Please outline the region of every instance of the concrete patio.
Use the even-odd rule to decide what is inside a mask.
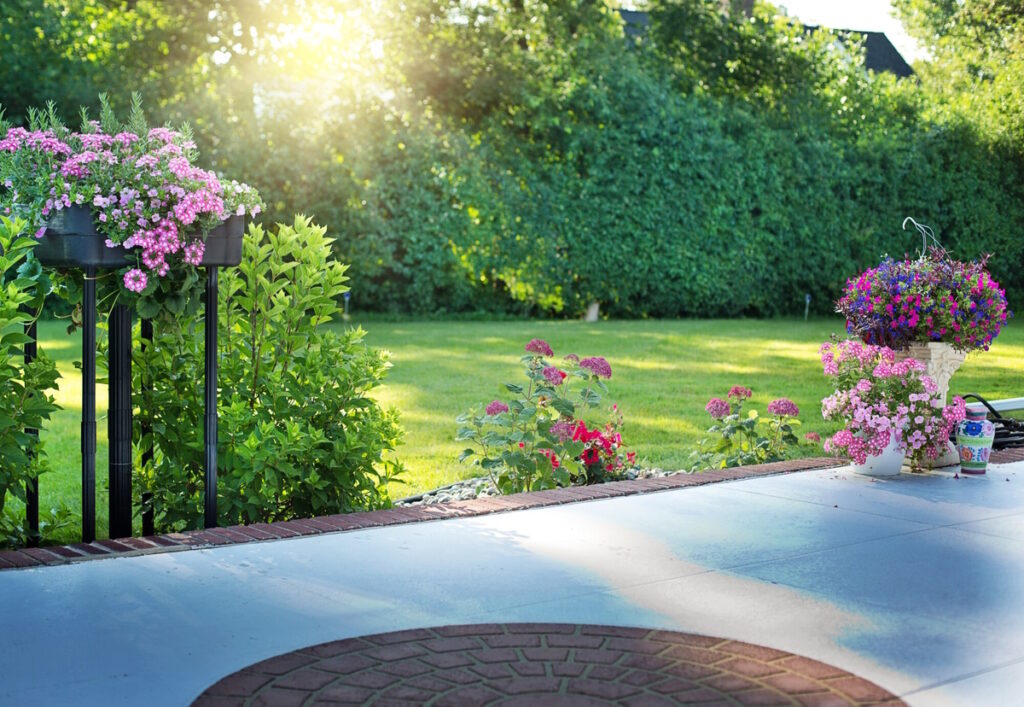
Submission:
[[[993,465],[982,478],[938,472],[879,481],[854,475],[846,468],[822,469],[548,507],[195,550],[165,552],[0,572],[0,630],[4,634],[0,703],[20,705],[185,705],[222,677],[264,659],[317,643],[404,629],[470,623],[559,622],[667,629],[744,641],[816,659],[872,681],[913,705],[1011,705],[1024,699],[1024,463]]]

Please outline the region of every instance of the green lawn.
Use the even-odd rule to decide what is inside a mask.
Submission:
[[[395,499],[471,476],[471,468],[459,464],[456,458],[463,445],[454,441],[456,415],[473,405],[484,404],[498,395],[501,382],[522,380],[520,357],[526,342],[535,336],[549,341],[558,358],[569,353],[605,356],[613,368],[609,397],[625,412],[625,440],[645,463],[663,468],[679,468],[710,420],[703,409],[708,397],[723,396],[731,385],[745,385],[755,390],[751,404],[763,413],[766,403],[777,397],[790,397],[801,408],[804,431],[830,431],[820,419],[819,400],[830,392],[819,365],[817,348],[829,334],[842,328],[839,320],[803,320],[617,321],[586,323],[575,321],[503,322],[366,322],[369,345],[392,351],[394,367],[376,397],[400,410],[407,437],[398,454],[409,470],[405,482],[390,489]],[[80,507],[80,375],[72,363],[80,357],[79,338],[66,336],[62,323],[46,322],[40,325],[40,347],[56,359],[63,376],[57,401],[64,407],[44,435],[54,472],[40,479],[43,508],[62,499],[77,511]],[[1024,330],[1012,326],[1004,332],[990,352],[970,355],[951,383],[954,393],[977,392],[991,399],[1024,395]],[[106,531],[106,388],[98,389],[97,533],[102,538]]]

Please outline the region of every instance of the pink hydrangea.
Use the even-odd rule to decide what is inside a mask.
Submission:
[[[590,371],[599,377],[609,379],[612,375],[612,371],[610,365],[603,357],[590,357],[580,360],[579,367]]]
[[[547,342],[541,339],[535,338],[530,341],[525,347],[525,351],[544,356],[553,356],[553,351]]]
[[[713,398],[708,401],[705,407],[706,412],[708,412],[713,419],[721,419],[730,414],[730,407],[728,402],[719,398]]]
[[[494,416],[509,411],[509,407],[503,402],[499,400],[494,400],[486,406],[485,413],[489,416]]]
[[[817,444],[821,443],[821,436],[817,433],[812,431],[805,434],[803,438],[809,442]]]
[[[752,389],[739,385],[731,387],[727,395],[728,398],[736,398],[742,400],[752,398]]]
[[[782,398],[771,401],[767,407],[767,411],[771,414],[781,416],[797,417],[799,414],[799,409],[790,399]]]

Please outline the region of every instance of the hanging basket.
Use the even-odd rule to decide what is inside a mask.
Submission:
[[[42,264],[57,268],[82,268],[89,267],[114,269],[135,264],[136,260],[132,252],[119,247],[108,248],[105,243],[107,238],[97,232],[90,212],[86,207],[75,205],[50,215],[47,222],[45,234],[40,238],[33,252]],[[244,227],[244,216],[233,215],[207,234],[204,256],[201,262],[201,266],[236,266],[241,262]]]

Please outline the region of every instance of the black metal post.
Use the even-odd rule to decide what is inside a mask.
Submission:
[[[95,394],[96,362],[96,301],[95,268],[87,267],[84,272],[82,310],[83,337],[82,342],[82,413],[81,436],[82,466],[82,542],[92,542],[95,538],[95,469],[96,441]]]
[[[109,469],[109,538],[128,537],[132,535],[131,477],[132,469],[131,346],[132,342],[131,311],[126,305],[114,305],[109,320],[109,347],[108,384],[109,396],[108,419]]]
[[[218,305],[218,271],[216,266],[208,266],[205,299],[205,392],[204,396],[205,406],[204,428],[205,454],[205,478],[204,519],[206,528],[217,527],[217,449],[218,439],[217,416],[217,343]]]
[[[144,446],[141,462],[144,468],[153,460],[153,445],[150,437],[152,433],[151,414],[151,407],[147,405],[143,411],[141,425],[141,435]],[[142,495],[142,536],[150,536],[155,534],[155,525],[154,512],[152,506],[152,493],[144,491]],[[153,342],[154,334],[152,320],[142,318],[140,326],[141,350],[146,352]],[[143,395],[145,396],[152,391],[152,380],[146,375],[143,382]]]
[[[38,478],[32,478],[26,482],[26,516],[29,527],[32,533],[29,539],[29,546],[38,546],[39,516],[39,489]],[[31,323],[25,325],[25,333],[31,341],[26,342],[24,348],[24,360],[26,364],[31,364],[37,356],[37,330],[36,323],[33,319]],[[38,438],[38,430],[29,427],[25,432],[31,436]]]

